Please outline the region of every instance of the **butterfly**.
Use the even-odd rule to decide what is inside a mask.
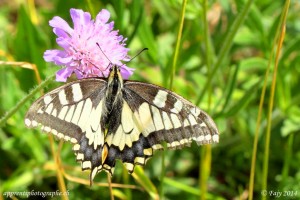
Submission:
[[[190,145],[194,141],[199,145],[215,143],[219,142],[219,132],[212,118],[206,113],[176,93],[156,85],[137,81],[123,80],[118,65],[113,65],[107,78],[87,78],[68,83],[49,92],[35,101],[29,109],[25,117],[25,125],[30,128],[41,126],[42,131],[53,134],[60,139],[71,142],[76,156],[76,160],[81,162],[82,170],[90,169],[90,182],[92,182],[97,173],[103,170],[113,174],[115,164],[117,159],[121,160],[131,174],[134,170],[135,165],[145,165],[146,161],[151,158],[155,150],[163,149],[162,143],[166,143],[167,148],[175,149]]]

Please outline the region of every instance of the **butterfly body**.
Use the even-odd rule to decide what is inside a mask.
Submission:
[[[146,161],[153,155],[153,151],[163,148],[162,143],[165,142],[168,148],[180,148],[191,145],[192,141],[196,141],[198,145],[205,144],[215,143],[219,141],[219,134],[215,124],[211,118],[203,111],[182,97],[168,90],[158,86],[142,82],[123,80],[117,66],[113,66],[108,78],[93,78],[83,79],[66,84],[46,94],[33,103],[28,112],[25,118],[25,125],[31,128],[41,125],[43,131],[51,133],[59,138],[72,143],[77,161],[81,162],[83,170],[91,169],[90,180],[92,181],[96,174],[102,170],[108,171],[112,175],[117,158],[121,160],[127,168],[129,172],[133,172],[135,165],[145,165]]]

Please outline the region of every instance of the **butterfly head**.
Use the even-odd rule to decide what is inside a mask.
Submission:
[[[122,76],[120,72],[120,67],[116,65],[112,65],[110,69],[110,72],[108,78],[108,93],[114,95],[119,93],[123,87],[123,80]]]

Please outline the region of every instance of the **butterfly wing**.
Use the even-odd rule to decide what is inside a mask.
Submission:
[[[112,155],[117,155],[118,159],[121,159],[129,171],[132,172],[136,164],[143,165],[152,155],[154,150],[163,149],[162,143],[166,142],[168,147],[173,149],[188,146],[194,141],[199,145],[219,142],[219,134],[216,126],[211,117],[191,103],[175,93],[158,86],[141,82],[131,81],[125,81],[123,91],[123,103],[122,114],[118,131],[114,134],[110,135],[106,141],[113,151]]]
[[[100,125],[104,99],[107,85],[107,83],[104,79],[92,78],[84,79],[66,84],[46,94],[34,102],[25,116],[25,125],[30,128],[33,128],[41,125],[42,130],[45,132],[51,133],[59,138],[72,143],[76,155],[77,161],[82,161],[82,169],[93,169],[97,166],[101,165],[101,155],[104,142],[104,135]]]
[[[90,78],[77,81],[67,84],[52,91],[37,100],[30,108],[25,118],[25,124],[30,128],[35,127],[41,124],[43,131],[51,133],[64,140],[73,142],[73,149],[75,152],[77,161],[81,161],[83,170],[91,169],[90,179],[91,183],[96,174],[102,170],[108,171],[112,175],[114,168],[116,159],[121,159],[129,172],[133,172],[135,164],[144,165],[149,158],[153,155],[153,150],[162,149],[162,143],[166,142],[168,148],[180,148],[184,146],[190,145],[193,140],[199,144],[206,144],[218,142],[219,138],[218,131],[212,119],[204,112],[180,96],[170,91],[158,86],[141,82],[129,81],[125,81],[123,86],[121,98],[117,98],[113,105],[117,105],[108,114],[105,99],[107,88],[107,81],[103,79],[94,79]],[[109,128],[106,120],[109,117]]]

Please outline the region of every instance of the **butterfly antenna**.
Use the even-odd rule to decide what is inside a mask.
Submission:
[[[102,49],[98,42],[96,42],[97,45],[103,54],[107,59],[111,64],[112,62],[111,61],[106,55]]]
[[[102,49],[98,42],[96,42],[97,45],[103,54],[107,59],[109,62],[109,63],[105,70],[101,71],[104,77],[103,71],[105,71],[110,68],[111,70],[111,66],[115,65],[112,63],[112,62],[106,55]]]
[[[114,64],[111,62],[111,61],[106,55],[102,49],[98,42],[96,42],[97,45],[103,54],[107,59],[110,63],[107,67],[106,69],[107,71],[107,68],[112,67],[110,66]],[[124,63],[129,63],[130,62],[142,53],[144,51],[149,49],[147,48],[145,48],[143,49],[132,58],[128,61]],[[121,65],[122,66],[125,64]]]
[[[148,48],[143,48],[145,49],[140,50],[140,52],[138,53],[132,58],[128,61],[125,63],[129,63],[130,62],[138,56],[144,51],[148,50]]]

